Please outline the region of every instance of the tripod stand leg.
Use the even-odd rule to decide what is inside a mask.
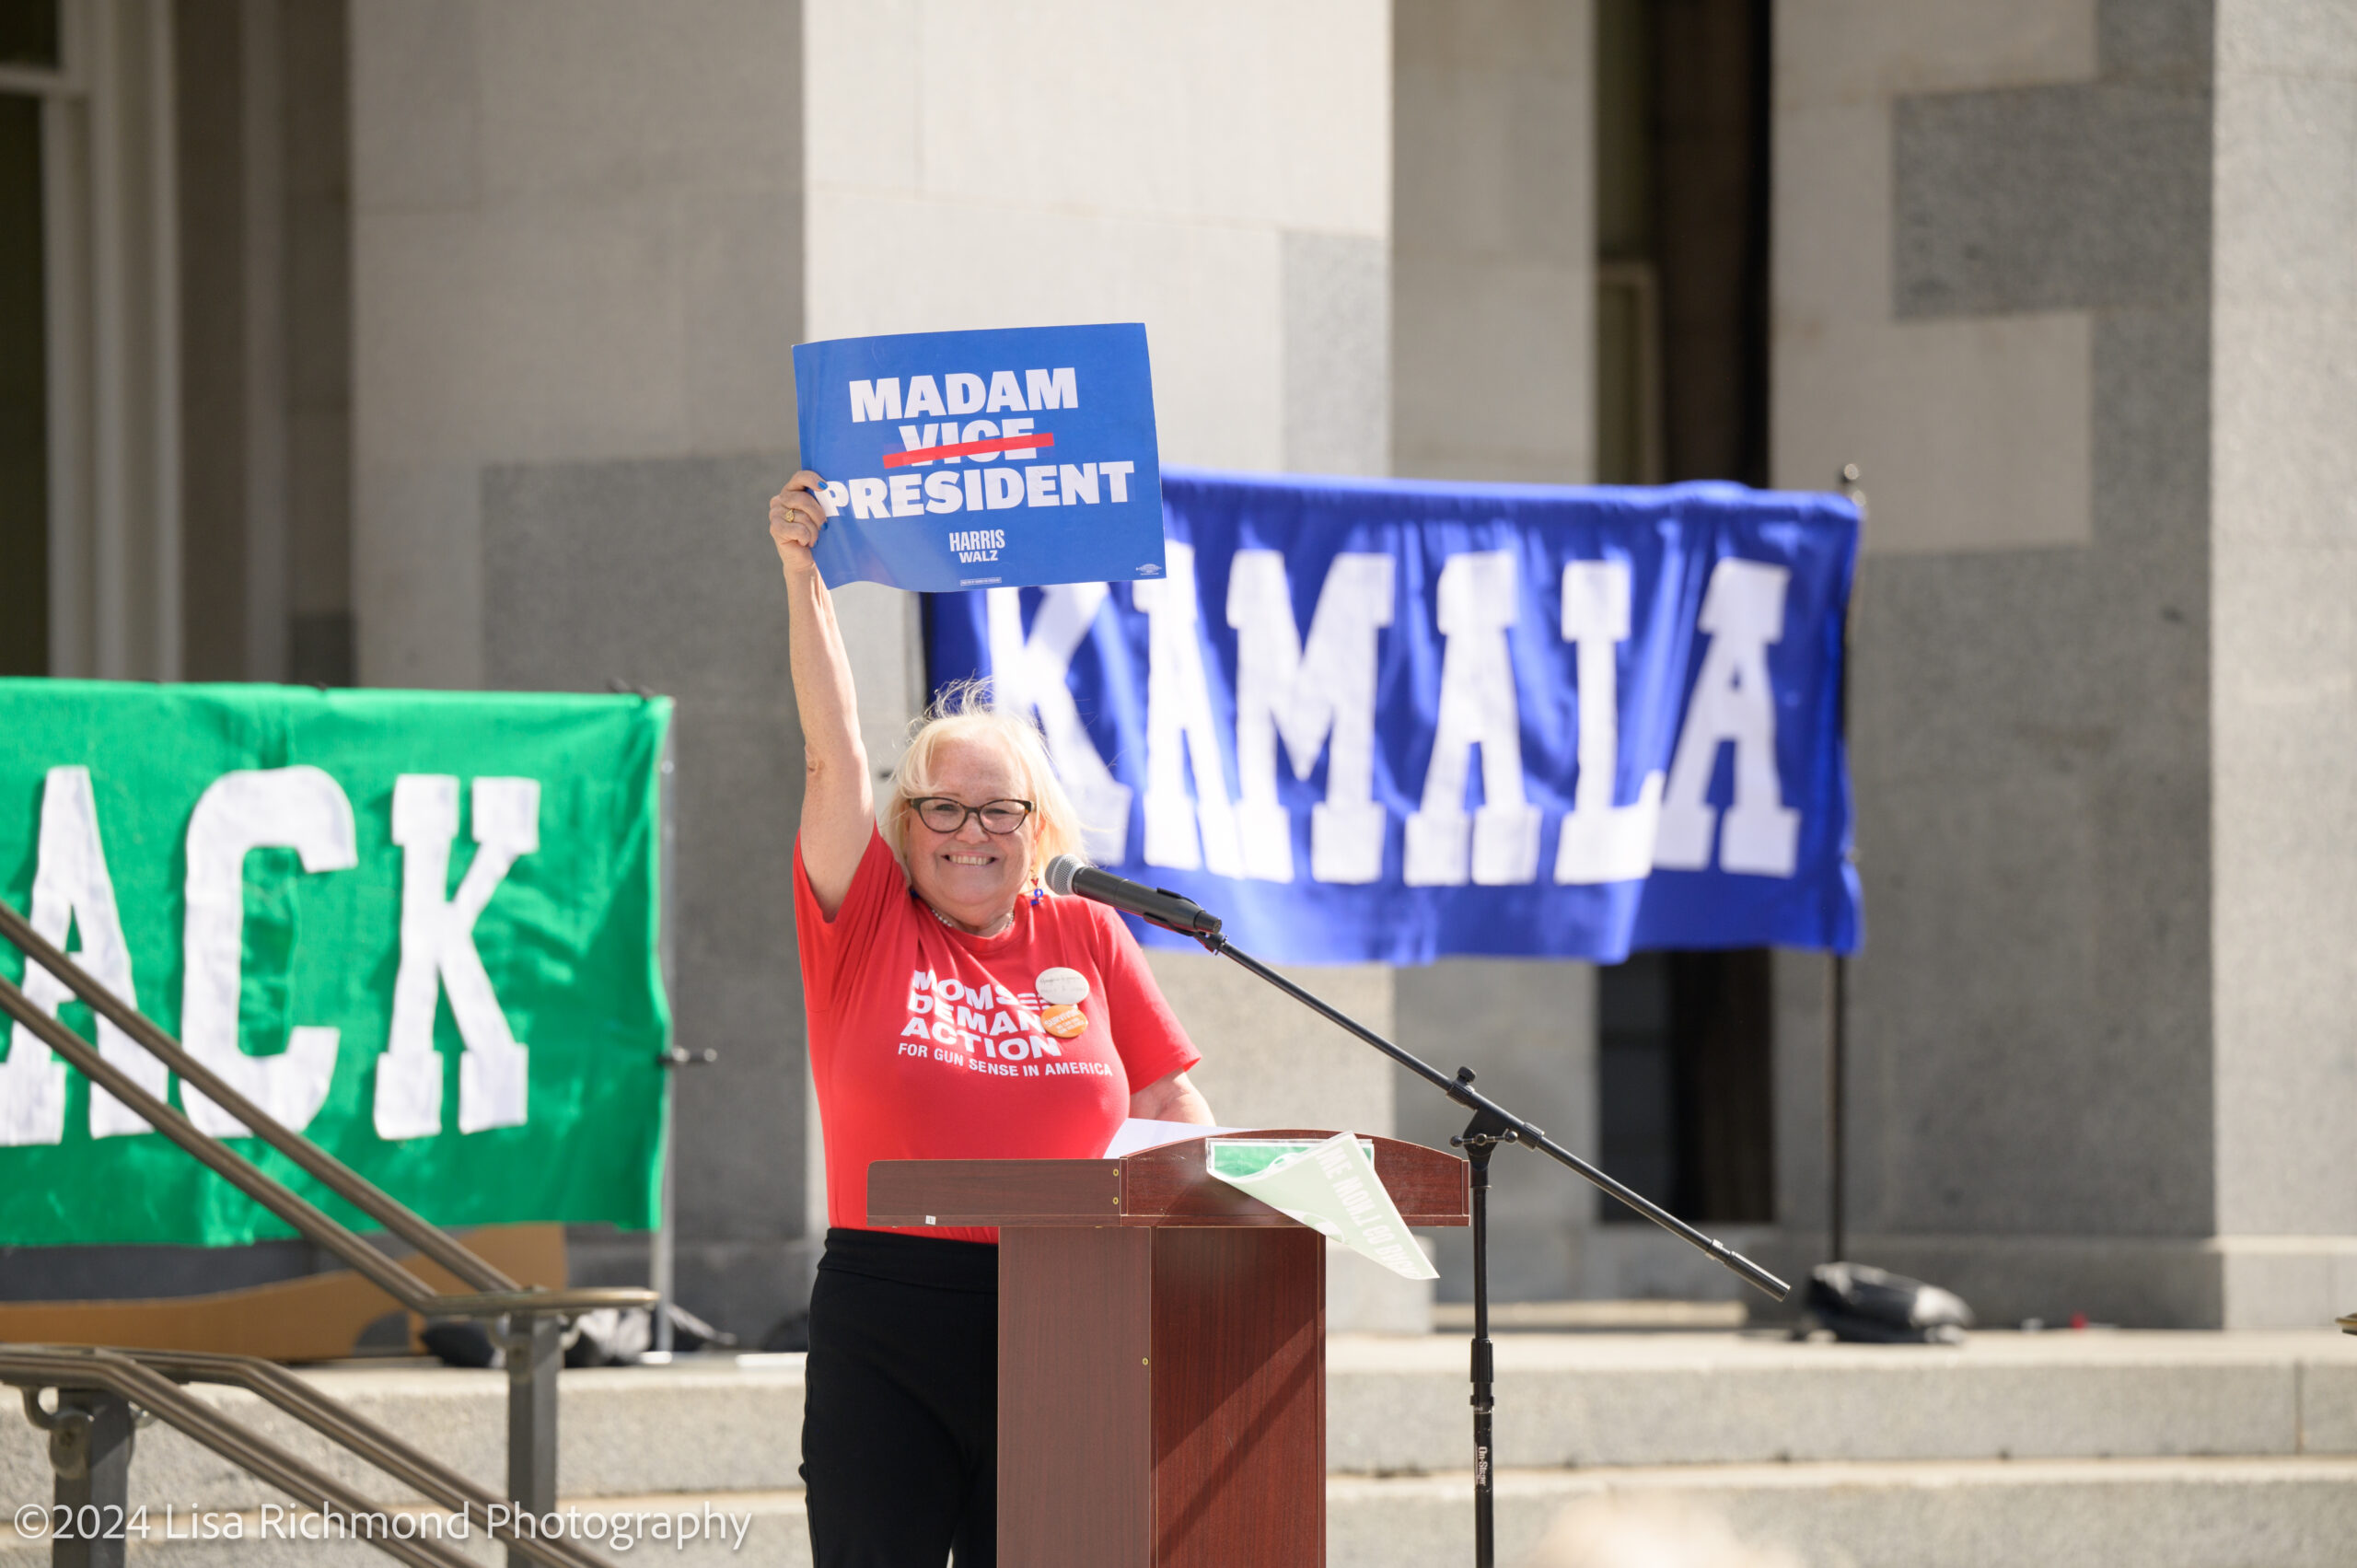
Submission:
[[[1470,1167],[1470,1212],[1473,1256],[1474,1323],[1470,1354],[1475,1467],[1475,1568],[1492,1568],[1495,1562],[1492,1428],[1493,1400],[1493,1356],[1488,1324],[1486,1222],[1490,1156],[1494,1146],[1486,1139],[1467,1141]]]
[[[1471,1403],[1474,1427],[1476,1568],[1493,1568],[1495,1558],[1494,1531],[1493,1355],[1489,1331],[1487,1214],[1491,1158],[1497,1145],[1516,1138],[1504,1119],[1490,1109],[1480,1110],[1452,1144],[1465,1150],[1469,1168],[1469,1213],[1473,1258],[1473,1334],[1470,1354]],[[1471,1068],[1460,1068],[1456,1081],[1469,1086],[1476,1077]]]

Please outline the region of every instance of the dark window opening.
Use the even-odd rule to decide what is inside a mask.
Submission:
[[[1646,953],[1598,972],[1600,1152],[1606,1170],[1690,1222],[1716,1224],[1771,1224],[1775,1213],[1769,952],[1763,948],[1727,951]],[[1619,1202],[1603,1196],[1599,1214],[1606,1222],[1643,1221]]]
[[[41,122],[41,104],[32,97],[0,94],[0,676],[46,675],[49,666],[49,568],[47,369]],[[12,32],[0,42],[13,45]]]
[[[0,0],[0,64],[52,69],[60,67],[62,33],[60,0]]]
[[[174,35],[181,330],[183,674],[191,679],[284,680],[339,687],[354,681],[349,501],[350,361],[349,182],[346,6],[332,0],[256,7],[227,0],[183,0]]]
[[[1608,482],[1666,482],[1705,478],[1769,482],[1770,0],[1597,0],[1597,478]],[[1720,1224],[1771,1222],[1774,1213],[1770,954],[1758,950],[1642,954],[1598,973],[1600,1148],[1607,1169],[1689,1220]],[[1608,1198],[1600,1213],[1610,1222],[1636,1217]]]
[[[1597,480],[1641,484],[1709,478],[1768,483],[1771,17],[1768,0],[1598,0],[1596,30]]]

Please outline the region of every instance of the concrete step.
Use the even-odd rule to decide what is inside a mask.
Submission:
[[[799,1491],[612,1497],[564,1503],[558,1524],[592,1552],[622,1565],[641,1559],[699,1568],[810,1568],[807,1512]],[[379,1568],[394,1560],[361,1539],[323,1536],[317,1516],[298,1522],[288,1510],[219,1510],[176,1505],[168,1516],[160,1507],[149,1511],[128,1539],[130,1562],[161,1568]],[[478,1521],[461,1537],[449,1520],[420,1509],[392,1509],[395,1530],[440,1543],[487,1568],[504,1565],[506,1549],[488,1537]],[[0,1518],[0,1568],[47,1568],[52,1542],[14,1529]]]
[[[1499,1562],[1519,1563],[1563,1509],[1605,1499],[1716,1516],[1749,1544],[1785,1551],[1810,1568],[2345,1568],[2357,1530],[2357,1458],[2179,1458],[1695,1466],[1500,1472],[1498,1489]],[[807,1519],[798,1492],[598,1498],[570,1504],[595,1545],[620,1562],[656,1551],[667,1562],[757,1568],[808,1568]],[[1470,1557],[1470,1476],[1463,1472],[1411,1478],[1329,1477],[1328,1560],[1336,1568],[1430,1568]],[[376,1565],[386,1560],[359,1541],[307,1541],[255,1511],[238,1516],[241,1539],[190,1539],[187,1509],[172,1521],[184,1539],[162,1539],[166,1522],[155,1515],[132,1560],[165,1568]],[[48,1561],[48,1542],[0,1527],[0,1568],[35,1568]],[[695,1519],[697,1533],[681,1546],[649,1530],[653,1516]],[[462,1549],[487,1565],[500,1559],[478,1530]],[[637,1539],[627,1552],[611,1550],[615,1520],[627,1520]],[[222,1516],[207,1515],[209,1529],[226,1529]]]
[[[1738,1301],[1639,1300],[1588,1300],[1504,1302],[1491,1305],[1490,1320],[1492,1333],[1550,1332],[1740,1330],[1750,1326],[1747,1303]],[[1466,1337],[1473,1330],[1474,1311],[1470,1302],[1437,1302],[1432,1307],[1430,1330]]]
[[[1502,1465],[1539,1468],[1852,1460],[2357,1454],[2357,1339],[2328,1331],[2232,1334],[2091,1332],[1975,1334],[1961,1347],[1871,1346],[1795,1342],[1771,1334],[1515,1335],[1496,1340],[1496,1450]],[[1436,1336],[1415,1340],[1338,1337],[1329,1343],[1329,1469],[1342,1472],[1393,1473],[1460,1468],[1471,1462],[1466,1342]]]
[[[1563,1508],[1600,1499],[1636,1500],[1717,1516],[1749,1545],[1785,1551],[1807,1568],[2346,1568],[2357,1536],[2357,1461],[2346,1458],[2168,1458],[1655,1467],[1568,1471],[1504,1470],[1498,1476],[1498,1562],[1521,1562]],[[1421,1568],[1470,1559],[1470,1475],[1329,1479],[1329,1563],[1354,1568]]]
[[[2289,1498],[2287,1518],[2307,1518],[2316,1476],[2357,1476],[2357,1339],[2331,1333],[2092,1333],[1977,1334],[1962,1348],[1870,1347],[1791,1342],[1763,1334],[1520,1334],[1499,1341],[1497,1447],[1519,1530],[1596,1487],[1678,1487],[1729,1500],[1743,1519],[1847,1518],[1840,1539],[1867,1541],[1911,1507],[2037,1516],[2039,1506],[2136,1515],[2135,1487],[2159,1488],[2155,1510],[2226,1487]],[[560,1477],[566,1497],[607,1510],[619,1499],[668,1498],[797,1520],[802,1358],[689,1359],[669,1366],[564,1373]],[[1329,1450],[1339,1537],[1359,1556],[1453,1530],[1470,1443],[1462,1340],[1336,1336],[1329,1343]],[[505,1379],[500,1375],[411,1366],[344,1367],[308,1373],[324,1390],[495,1492],[504,1475]],[[166,1428],[140,1434],[133,1495],[149,1508],[256,1510],[283,1499]],[[401,1501],[380,1479],[239,1391],[209,1389],[202,1394],[374,1498]],[[10,1411],[0,1411],[0,1502],[45,1501],[52,1483],[39,1434]],[[249,1542],[247,1550],[321,1551],[318,1542]],[[221,1543],[173,1543],[195,1562]],[[1857,1562],[1910,1562],[1875,1547]],[[801,1551],[800,1525],[774,1528]],[[2044,1486],[2025,1504],[2005,1488]]]
[[[560,1376],[559,1476],[568,1496],[602,1497],[659,1493],[727,1493],[797,1488],[802,1400],[801,1355],[684,1360],[670,1366],[566,1371]],[[310,1381],[351,1410],[496,1493],[505,1491],[506,1383],[504,1373],[406,1365],[386,1368],[343,1366],[306,1372]],[[139,1433],[130,1480],[134,1503],[247,1509],[280,1500],[270,1489],[171,1429],[155,1426]],[[415,1500],[242,1389],[196,1387],[191,1391],[231,1413],[261,1435],[369,1495],[389,1502]],[[13,1397],[0,1410],[0,1502],[47,1499],[52,1482],[42,1437],[17,1412]]]

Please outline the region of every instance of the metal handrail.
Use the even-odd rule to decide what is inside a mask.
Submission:
[[[644,1287],[527,1288],[267,1112],[42,937],[19,912],[0,900],[0,935],[173,1073],[310,1176],[473,1290],[445,1294],[208,1132],[31,1000],[17,984],[0,979],[0,1014],[15,1021],[194,1159],[415,1313],[504,1320],[508,1388],[508,1487],[513,1500],[538,1514],[556,1500],[556,1374],[562,1359],[558,1318],[600,1308],[660,1306],[659,1293]],[[75,1387],[146,1407],[273,1484],[343,1502],[343,1491],[186,1396],[157,1371],[122,1354],[0,1348],[0,1382],[20,1370],[90,1369]],[[288,1378],[238,1359],[177,1352],[155,1365],[176,1367],[192,1379],[230,1381],[252,1389],[331,1439],[453,1508],[452,1497],[489,1504],[471,1484]],[[538,1541],[509,1539],[510,1568],[529,1559],[544,1568],[584,1568],[598,1559],[537,1551]],[[464,1562],[437,1546],[412,1539],[384,1548],[416,1568],[450,1568]]]
[[[122,1001],[44,937],[15,909],[0,900],[0,935],[58,979],[101,1017],[111,1023],[305,1172],[478,1291],[515,1290],[517,1283],[306,1138],[279,1122],[137,1010]]]
[[[511,1315],[571,1314],[601,1308],[653,1305],[657,1294],[644,1287],[526,1288],[308,1139],[279,1122],[39,935],[16,910],[0,900],[0,937],[9,941],[192,1087],[239,1121],[260,1140],[475,1290],[445,1295],[210,1134],[105,1058],[91,1044],[31,1002],[17,985],[0,978],[0,1009],[173,1143],[310,1240],[342,1260],[411,1310],[430,1316],[492,1318]]]
[[[517,1532],[512,1525],[493,1523],[502,1499],[405,1443],[387,1430],[353,1412],[277,1364],[252,1357],[207,1353],[125,1349],[94,1353],[133,1362],[176,1383],[203,1383],[244,1388],[345,1450],[456,1514],[481,1509],[487,1532],[550,1568],[607,1568],[603,1560],[564,1539]],[[5,1347],[0,1356],[53,1357],[60,1372],[75,1372],[89,1352],[65,1347]],[[11,1372],[0,1368],[0,1382],[11,1380]]]
[[[180,1110],[162,1101],[77,1035],[33,1004],[16,984],[0,978],[0,1009],[189,1154],[320,1247],[337,1256],[407,1307],[425,1315],[493,1317],[510,1314],[574,1313],[602,1307],[648,1305],[655,1293],[642,1287],[602,1287],[557,1291],[520,1288],[506,1281],[505,1290],[446,1295],[242,1156],[195,1127]],[[284,1137],[299,1137],[280,1126]]]
[[[175,1382],[121,1353],[104,1350],[0,1345],[0,1381],[36,1392],[41,1387],[101,1390],[137,1407],[301,1503],[332,1504],[355,1516],[380,1516],[381,1507],[183,1391]],[[437,1543],[415,1537],[399,1539],[387,1530],[380,1538],[372,1532],[363,1539],[413,1568],[473,1568],[467,1559]]]

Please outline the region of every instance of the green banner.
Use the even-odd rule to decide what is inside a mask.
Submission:
[[[0,679],[0,897],[264,1109],[439,1225],[595,1220],[646,1229],[656,1218],[669,1016],[657,967],[659,767],[671,705],[667,698],[474,694]],[[0,1245],[159,1242],[226,1245],[293,1234],[14,1027],[0,1070]],[[167,1086],[162,1068],[1,941],[0,970],[153,1090]],[[171,1101],[343,1223],[367,1223],[175,1079]]]

